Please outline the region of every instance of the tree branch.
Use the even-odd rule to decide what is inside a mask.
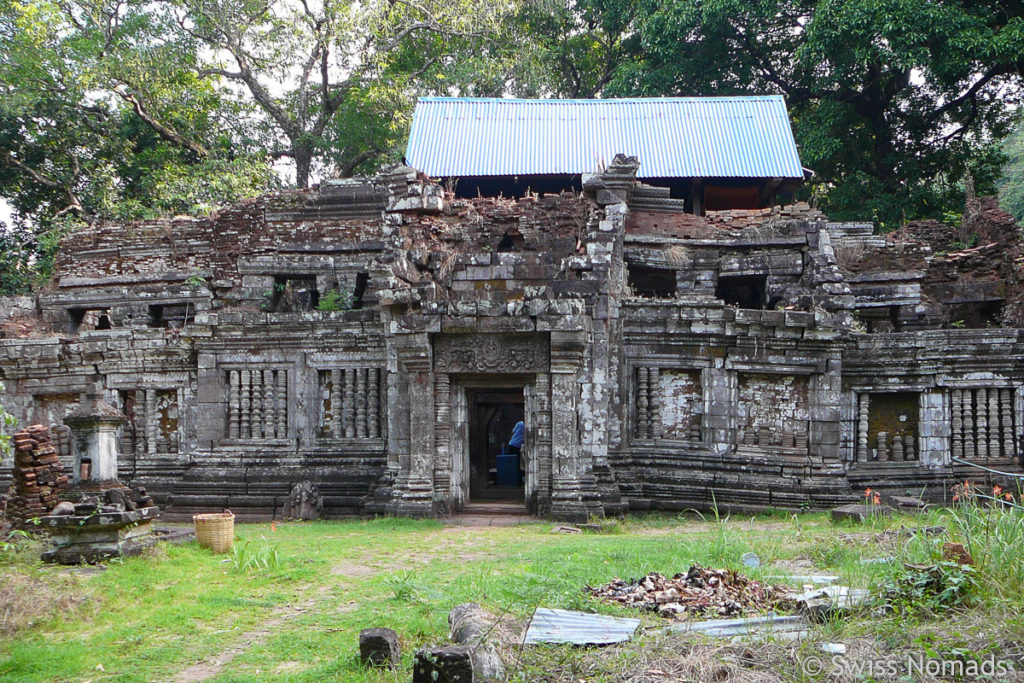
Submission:
[[[361,164],[374,158],[380,154],[380,150],[374,148],[360,153],[343,163],[339,165],[339,172],[342,178],[350,177],[356,168]]]
[[[0,154],[0,158],[8,163],[13,167],[27,174],[36,182],[45,187],[62,193],[68,199],[68,205],[54,215],[59,216],[71,211],[77,212],[82,218],[91,223],[93,219],[92,215],[83,205],[75,192],[68,186],[52,179],[23,163],[7,150],[3,150]]]
[[[206,157],[209,153],[203,146],[185,137],[172,128],[160,122],[147,111],[138,96],[132,93],[127,93],[115,87],[114,92],[123,99],[133,105],[136,114],[162,138],[188,150],[200,158]]]

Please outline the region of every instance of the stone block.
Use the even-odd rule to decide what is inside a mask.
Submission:
[[[834,522],[847,521],[862,522],[872,517],[880,516],[889,517],[892,513],[892,508],[884,504],[878,505],[859,503],[852,503],[831,509],[831,518]]]
[[[401,647],[396,632],[387,628],[369,628],[361,631],[359,637],[360,660],[364,666],[387,668],[397,668],[401,658]]]
[[[427,649],[422,649],[416,652],[413,670],[413,683],[474,683],[475,679],[472,652],[472,648],[467,646],[452,646]]]

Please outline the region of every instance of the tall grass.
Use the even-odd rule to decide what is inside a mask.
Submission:
[[[960,485],[957,492],[958,500],[946,515],[950,525],[950,540],[963,543],[972,556],[975,566],[985,582],[1004,597],[1018,596],[1024,584],[1024,508],[1002,497],[1003,493],[995,488],[992,497],[968,485]],[[1021,500],[1019,491],[1016,500]]]

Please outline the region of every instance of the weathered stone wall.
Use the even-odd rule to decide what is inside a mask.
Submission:
[[[1019,470],[1023,344],[1016,329],[884,333],[935,323],[931,307],[959,267],[970,270],[974,282],[1001,282],[1009,301],[1015,286],[1005,271],[984,266],[988,247],[934,263],[922,243],[881,241],[867,225],[830,223],[808,205],[691,216],[663,190],[635,184],[636,161],[620,157],[581,194],[457,200],[411,169],[397,168],[375,178],[327,183],[317,190],[266,196],[204,218],[99,226],[64,241],[54,282],[36,298],[0,305],[0,377],[6,385],[5,406],[23,420],[51,425],[58,458],[71,466],[70,440],[62,421],[99,377],[105,399],[129,418],[120,435],[119,477],[134,486],[145,486],[171,516],[228,507],[243,517],[281,515],[296,484],[318,501],[325,516],[384,513],[423,516],[459,511],[469,498],[468,395],[487,386],[522,390],[526,428],[524,501],[532,510],[570,520],[647,508],[822,506],[850,500],[862,484],[901,490],[923,482],[937,491],[961,469],[954,456]],[[878,432],[886,432],[885,459],[878,458]]]

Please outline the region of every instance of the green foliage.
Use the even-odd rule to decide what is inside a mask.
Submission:
[[[131,220],[167,214],[207,212],[223,204],[258,193],[275,184],[264,135],[253,123],[249,112],[201,72],[203,46],[182,29],[166,5],[141,2],[26,0],[0,0],[0,194],[14,209],[14,224],[1,231],[5,248],[0,263],[0,289],[7,293],[29,291],[47,280],[57,240],[69,232],[100,220]]]
[[[922,611],[929,612],[941,611],[964,605],[978,588],[977,574],[973,567],[948,561],[939,561],[929,565],[892,564],[893,570],[879,588],[881,605],[900,614],[911,614]]]
[[[644,2],[637,0],[581,0],[568,3],[536,3],[532,25],[540,36],[541,56],[560,77],[551,80],[558,94],[621,96],[678,96],[782,93],[786,97],[803,163],[817,173],[805,193],[817,197],[822,208],[836,219],[874,218],[883,229],[892,229],[907,218],[941,217],[944,210],[959,210],[963,204],[963,178],[970,173],[978,194],[992,193],[1003,157],[999,143],[1015,120],[1014,104],[1020,101],[1022,67],[1018,56],[1024,51],[1024,18],[1012,2],[969,3],[917,0],[778,0],[754,3],[743,0]],[[577,87],[576,71],[589,76],[584,87]]]
[[[394,600],[404,603],[411,603],[419,601],[420,588],[417,584],[414,572],[407,570],[401,570],[384,578],[384,585],[392,592]]]
[[[327,291],[321,296],[317,305],[317,310],[325,312],[333,312],[349,310],[352,306],[352,291],[345,288]]]
[[[235,570],[243,572],[264,572],[278,569],[281,564],[277,546],[271,543],[265,536],[261,536],[261,542],[255,542],[247,540],[240,545],[234,545],[232,551],[232,565]]]
[[[6,539],[0,542],[0,554],[5,554],[16,550],[20,547],[19,542],[31,538],[31,536],[27,531],[15,529],[9,532]]]
[[[1004,168],[1002,176],[998,182],[999,196],[1002,207],[1014,216],[1019,223],[1024,223],[1024,122],[1022,122],[1010,136],[1004,142],[1003,151],[1007,158],[1007,162]]]
[[[16,418],[4,410],[2,403],[0,403],[0,462],[11,454],[11,434],[14,428],[17,424]],[[0,395],[4,390],[4,385],[0,381]]]

